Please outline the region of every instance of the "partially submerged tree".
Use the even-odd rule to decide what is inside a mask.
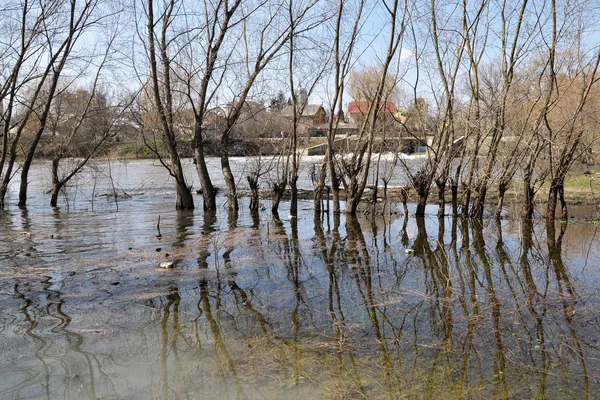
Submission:
[[[152,148],[162,164],[173,178],[176,186],[176,208],[194,209],[194,202],[190,187],[187,183],[178,149],[178,145],[173,95],[174,89],[172,79],[174,59],[169,46],[172,40],[170,36],[172,20],[177,4],[176,0],[170,0],[159,13],[158,17],[155,17],[155,9],[153,0],[148,0],[146,9],[147,21],[147,36],[146,49],[150,70],[149,92],[147,96],[152,99],[152,104],[160,122],[163,140],[168,154],[168,159],[164,159],[156,148]],[[156,27],[160,27],[159,36],[155,31]]]
[[[15,13],[19,22],[17,29],[18,34],[10,37],[9,42],[9,49],[6,53],[6,64],[11,70],[7,79],[1,84],[0,99],[7,104],[3,116],[4,132],[0,173],[2,177],[0,188],[0,205],[4,206],[8,186],[13,177],[19,148],[25,148],[21,170],[21,179],[19,193],[19,207],[26,207],[29,172],[40,140],[46,128],[46,124],[61,77],[65,71],[69,69],[71,60],[85,55],[85,46],[79,47],[79,42],[86,32],[106,18],[107,12],[96,0],[72,0],[67,3],[56,0],[46,0],[33,3],[26,1],[17,3],[5,9],[7,13]],[[34,115],[38,126],[31,136],[28,144],[22,143],[23,133]],[[10,15],[8,20],[16,21]],[[24,90],[30,94],[24,96]]]
[[[421,70],[427,73],[432,82],[440,82],[439,87],[433,86],[437,110],[435,117],[428,121],[421,121],[421,127],[415,135],[427,149],[427,157],[415,171],[406,161],[401,159],[401,163],[417,196],[416,216],[421,217],[425,215],[425,210],[430,191],[434,183],[438,184],[440,197],[444,196],[445,186],[450,174],[450,170],[455,153],[452,147],[453,142],[456,138],[455,113],[457,80],[465,48],[465,36],[452,29],[448,29],[447,25],[451,24],[459,17],[453,12],[449,15],[437,13],[443,8],[434,0],[426,10],[421,10],[428,18],[427,22],[431,27],[430,36],[425,40],[419,37],[419,31],[414,26],[411,30],[411,37],[414,48],[413,54],[417,75],[413,86],[415,106],[418,105],[418,89],[421,83]],[[433,46],[433,59],[429,60],[425,58],[429,46]],[[407,126],[407,132],[411,135],[411,129]],[[420,31],[429,32],[429,28]],[[427,65],[433,65],[432,70]],[[421,117],[429,118],[425,114]]]
[[[305,35],[309,33],[318,34],[319,30],[326,19],[321,13],[306,13],[311,9],[315,8],[318,2],[311,0],[307,2],[288,0],[288,15],[291,32],[288,41],[287,67],[289,87],[291,94],[291,120],[288,126],[288,137],[289,143],[283,150],[282,170],[277,181],[273,183],[273,194],[272,211],[276,213],[281,199],[288,184],[290,188],[290,214],[296,217],[298,209],[298,190],[297,183],[299,178],[300,164],[299,138],[300,132],[300,122],[308,105],[308,98],[319,83],[328,66],[330,55],[323,55],[320,47],[321,43],[313,39],[307,39]],[[301,19],[297,18],[298,10],[306,15]]]

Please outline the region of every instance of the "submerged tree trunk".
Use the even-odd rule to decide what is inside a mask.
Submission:
[[[451,194],[452,200],[451,198],[452,210],[452,216],[457,216],[458,214],[458,185],[456,181],[452,180],[451,185]]]
[[[425,212],[428,196],[428,191],[421,188],[417,191],[417,196],[418,196],[416,209],[415,216],[418,217],[423,217],[425,216]]]
[[[383,215],[386,216],[386,211],[388,208],[388,183],[387,179],[382,179],[383,185]],[[391,205],[390,208],[391,210]]]
[[[485,200],[487,192],[487,181],[485,184],[479,185],[478,189],[478,195],[476,198],[475,203],[471,209],[470,213],[470,217],[481,220],[483,217],[485,205]]]
[[[424,217],[430,186],[431,181],[429,179],[424,173],[420,173],[415,179],[413,186],[416,192],[417,198],[417,204],[415,216],[420,217]]]
[[[561,208],[561,219],[566,220],[568,219],[568,212],[567,205],[564,198],[564,181],[560,179],[553,179],[548,194],[548,199],[546,211],[546,219],[549,221],[556,219],[556,208],[560,200]]]
[[[525,177],[523,185],[523,202],[521,214],[521,217],[526,220],[529,220],[533,218],[534,210],[534,200],[535,192],[534,188],[531,183],[531,179],[529,177]]]
[[[167,140],[167,145],[169,149],[171,164],[171,168],[176,187],[176,209],[195,209],[194,200],[189,186],[187,185],[180,158],[174,140]]]
[[[230,211],[237,211],[239,207],[236,190],[235,179],[231,171],[229,160],[228,151],[227,149],[222,149],[221,162],[221,166],[225,182],[226,188],[226,192],[228,203],[228,207]]]
[[[11,145],[9,158],[8,162],[0,188],[0,209],[4,209],[6,205],[6,197],[8,190],[8,188],[12,178],[12,173],[16,161],[17,153],[17,146],[18,140],[14,139]]]
[[[445,216],[445,205],[446,207],[445,198],[446,180],[447,179],[443,178],[442,179],[436,180],[436,185],[438,188],[438,211],[437,215],[441,218]]]
[[[322,212],[321,203],[325,187],[327,171],[327,162],[328,161],[324,160],[319,168],[315,168],[312,173],[312,178],[314,186],[313,200],[314,204],[314,216],[320,216]],[[328,147],[327,152],[331,151]]]
[[[59,159],[53,159],[51,164],[52,184],[51,200],[50,203],[51,207],[57,207],[58,197],[59,193],[62,188],[62,186],[58,177],[58,173]]]
[[[259,212],[259,191],[258,178],[251,176],[247,176],[247,180],[251,191],[251,194],[249,208],[252,216],[258,216]],[[274,214],[278,213],[276,208],[275,208]]]
[[[503,210],[505,197],[506,192],[508,188],[508,181],[501,180],[499,183],[498,190],[498,200],[495,215],[497,219],[499,219]]]
[[[330,155],[328,163],[329,167],[330,180],[330,184],[332,196],[333,208],[333,213],[338,215],[341,211],[340,206],[339,183],[339,179],[337,173],[335,169],[335,165],[333,155]]]
[[[403,207],[404,217],[405,215],[405,222],[408,215],[408,204],[407,206],[408,199],[409,189],[405,188],[407,187],[402,187],[400,190],[400,194]]]
[[[560,188],[559,193],[559,198],[561,206],[561,214],[562,212],[561,219],[565,222],[568,218],[568,213],[567,204],[564,197],[564,183],[563,183]]]
[[[298,212],[298,192],[297,183],[298,177],[297,175],[293,175],[290,180],[289,184],[290,188],[290,214],[293,216],[297,216]]]
[[[206,163],[203,146],[202,139],[195,141],[193,145],[194,151],[194,162],[201,186],[203,198],[203,208],[206,212],[208,210],[215,211],[216,209],[216,189],[213,185],[210,177]],[[202,128],[196,127],[197,130]]]
[[[180,179],[176,179],[176,209],[195,209],[194,203],[193,196],[190,189],[186,184],[184,180],[183,183]]]
[[[25,208],[27,202],[28,178],[28,174],[34,157],[35,151],[41,135],[34,139],[34,141],[30,147],[29,151],[23,163],[21,171],[21,178],[19,194],[19,200],[18,204],[19,208]]]
[[[469,210],[471,195],[471,189],[469,186],[465,186],[464,188],[462,206],[461,210],[461,214],[463,218],[467,218],[469,215]]]
[[[285,188],[287,185],[285,181],[281,182],[277,182],[273,184],[272,195],[272,201],[271,210],[273,214],[278,213],[279,206],[283,196],[285,192]],[[248,177],[248,181],[250,182],[251,177]],[[252,187],[251,188],[252,191]]]
[[[54,186],[52,189],[51,195],[51,199],[50,203],[51,207],[57,207],[59,193],[62,188],[61,186]]]

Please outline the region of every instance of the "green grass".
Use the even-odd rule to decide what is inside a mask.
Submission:
[[[596,173],[595,174],[587,175],[582,174],[571,177],[566,179],[565,184],[565,188],[584,189],[590,189],[594,191],[600,191],[600,174]]]

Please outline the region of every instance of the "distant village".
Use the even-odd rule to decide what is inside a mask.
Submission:
[[[146,143],[159,141],[161,132],[155,114],[141,106],[130,107],[117,116],[118,108],[110,106],[104,93],[97,93],[92,96],[88,91],[82,89],[71,92],[66,91],[57,96],[50,114],[48,127],[39,150],[41,156],[48,156],[54,147],[53,143],[67,136],[77,122],[83,125],[77,128],[81,147],[86,147],[86,142],[93,143],[110,130],[110,137],[104,147],[118,156],[137,158],[153,157],[146,147]],[[263,154],[277,154],[282,148],[280,139],[288,137],[293,127],[294,112],[291,100],[281,92],[267,104],[257,101],[246,101],[233,131],[230,154],[236,156]],[[349,101],[346,110],[331,116],[322,104],[310,104],[307,95],[301,92],[297,99],[296,127],[301,151],[307,155],[323,155],[326,148],[325,140],[331,124],[337,140],[351,140],[359,134],[369,108],[369,101]],[[378,119],[378,140],[394,141],[397,148],[398,138],[403,138],[403,152],[425,151],[420,141],[426,140],[427,132],[424,122],[429,112],[427,102],[420,98],[416,107],[408,108],[399,107],[394,101],[388,101],[383,104]],[[225,124],[231,105],[213,108],[206,112],[202,127],[207,155],[219,155],[219,136]],[[182,108],[174,117],[176,129],[183,156],[191,156],[190,142],[193,136],[194,120],[192,113]],[[75,153],[67,156],[79,156],[76,146],[69,149]]]

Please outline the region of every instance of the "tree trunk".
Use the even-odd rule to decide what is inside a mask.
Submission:
[[[322,211],[321,206],[321,201],[323,196],[323,192],[325,187],[325,181],[327,173],[327,161],[324,159],[319,169],[315,168],[313,175],[314,189],[314,212],[315,216],[320,216]],[[331,151],[327,148],[327,152]],[[317,170],[318,172],[319,175],[317,175]],[[328,154],[325,156],[328,157]]]
[[[548,199],[547,203],[545,216],[548,221],[553,221],[555,218],[556,208],[558,200],[558,187],[556,182],[553,178],[548,193]]]
[[[58,177],[58,173],[59,159],[55,158],[52,161],[51,166],[52,184],[52,188],[50,206],[53,207],[57,207],[58,197],[60,191],[62,187],[62,185]]]
[[[384,179],[383,182],[383,214],[385,217],[386,213],[388,199],[387,198],[388,188],[388,184],[387,180]],[[390,208],[391,210],[391,205]]]
[[[279,213],[278,212],[278,211],[280,203],[285,191],[285,187],[287,186],[286,182],[282,181],[283,182],[276,182],[273,184],[272,195],[272,203],[271,210],[273,214]],[[250,177],[248,177],[248,181],[250,182]]]
[[[404,187],[403,186],[400,190],[400,194],[403,207],[404,216],[407,217],[408,215],[408,204],[407,206],[408,198],[408,189],[407,189]],[[406,222],[406,217],[405,220]]]
[[[33,152],[30,152],[22,165],[20,186],[18,207],[22,209],[26,208],[27,197],[28,183],[28,175],[33,159]],[[32,146],[33,149],[36,146]]]
[[[194,209],[194,203],[193,196],[191,192],[189,187],[186,185],[185,181],[181,181],[179,177],[176,182],[176,209]],[[183,175],[181,172],[180,170],[180,174]]]
[[[194,200],[190,188],[186,183],[185,176],[183,172],[183,169],[179,155],[176,148],[176,143],[167,140],[167,144],[169,148],[172,173],[173,173],[176,187],[176,209],[194,209]]]
[[[524,194],[521,216],[524,220],[529,220],[533,218],[534,208],[534,197],[535,193],[534,189],[531,185],[531,181],[528,177],[524,180],[523,191],[523,196]]]
[[[61,187],[53,187],[52,191],[51,196],[50,206],[55,208],[56,206],[57,208],[58,197]]]
[[[335,166],[333,154],[333,148],[327,153],[328,160],[328,164],[330,176],[330,185],[332,194],[333,208],[333,213],[338,215],[341,211],[340,207],[339,190],[339,180],[337,174],[335,170]]]
[[[417,191],[418,200],[417,198],[417,205],[415,215],[417,217],[423,217],[425,216],[425,212],[427,201],[428,195],[428,191],[423,189],[424,188],[419,188],[421,189]]]
[[[347,199],[346,206],[346,214],[348,214],[355,215],[359,204],[360,202],[360,198],[357,193],[355,193],[350,195]],[[351,180],[348,190],[351,194],[352,193],[354,185],[353,184]]]
[[[259,212],[259,193],[258,188],[254,188],[252,189],[251,190],[251,195],[249,207],[252,216],[258,216]]]
[[[226,187],[226,193],[228,202],[228,206],[229,210],[233,211],[237,211],[239,208],[234,177],[231,171],[227,149],[223,149],[221,157],[221,166],[223,174]]]
[[[321,209],[322,188],[318,187],[315,187],[314,192],[314,197],[313,201],[314,205],[314,212],[315,216],[320,216],[322,210]]]
[[[499,183],[498,192],[498,199],[497,206],[495,214],[496,218],[499,219],[503,210],[503,206],[505,198],[505,194],[508,188],[508,184],[504,183],[505,182],[501,182]]]
[[[297,181],[298,177],[299,176],[296,175],[292,176],[289,183],[290,189],[290,214],[293,216],[297,216],[298,212],[298,194]]]
[[[18,141],[14,140],[10,147],[8,163],[4,172],[4,176],[0,188],[0,209],[4,209],[6,205],[6,197],[8,190],[8,188],[12,178],[12,171],[13,171],[17,156],[17,149]]]
[[[437,214],[439,218],[443,218],[445,215],[445,194],[446,180],[443,178],[435,181],[438,188],[438,214]]]
[[[453,181],[452,182],[451,187],[451,191],[452,201],[451,199],[452,205],[452,215],[457,217],[458,213],[458,184]]]
[[[374,215],[376,214],[378,191],[378,186],[376,182],[371,193],[372,211],[373,216]]]
[[[478,188],[478,195],[476,198],[475,203],[471,209],[470,213],[470,217],[481,220],[483,217],[485,205],[485,200],[487,192],[487,185],[483,185]]]
[[[546,211],[546,219],[549,221],[553,221],[556,217],[556,208],[560,200],[561,208],[561,220],[568,220],[568,212],[567,205],[564,198],[564,182],[561,178],[556,178],[552,180],[550,188],[548,194],[548,199]]]
[[[568,217],[568,211],[567,204],[564,197],[564,182],[561,182],[561,184],[559,188],[559,198],[561,206],[561,210],[562,214],[561,218],[563,221],[567,221]]]
[[[194,149],[194,161],[201,186],[203,197],[203,209],[206,210],[216,211],[216,189],[212,184],[206,163],[202,141],[203,140],[194,141],[193,147]]]
[[[467,186],[465,186],[465,188],[463,196],[463,202],[461,212],[463,218],[467,218],[469,215],[469,210],[471,195],[471,188]]]
[[[5,200],[8,187],[3,183],[0,188],[0,209],[5,209],[6,205]]]
[[[36,135],[29,148],[22,166],[21,175],[20,189],[19,194],[19,202],[18,204],[19,208],[26,208],[28,184],[28,174],[35,155],[35,151],[45,127],[45,123],[49,109],[50,105],[47,104],[43,114],[40,122],[41,126],[36,133]],[[55,91],[56,82],[53,82],[53,88]],[[58,77],[54,78],[58,80]],[[50,92],[54,94],[54,91]]]
[[[331,188],[333,207],[333,213],[336,214],[341,214],[340,199],[339,182],[336,175],[333,183],[332,184]]]

